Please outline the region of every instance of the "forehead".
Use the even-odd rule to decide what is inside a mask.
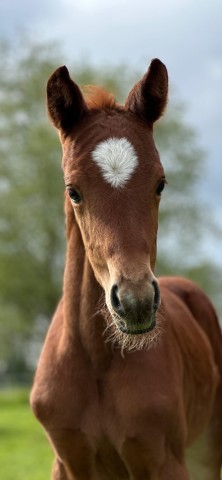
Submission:
[[[128,112],[119,112],[113,111],[107,112],[103,111],[92,115],[79,127],[63,142],[63,165],[65,176],[75,174],[83,175],[97,173],[99,172],[105,182],[114,188],[121,188],[128,182],[138,169],[141,171],[151,166],[161,166],[158,153],[153,140],[152,130],[145,125]]]

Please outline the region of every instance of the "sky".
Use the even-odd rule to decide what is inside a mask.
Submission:
[[[28,31],[35,39],[58,40],[71,62],[87,58],[96,66],[126,64],[133,70],[145,72],[151,59],[158,56],[167,66],[170,80],[170,91],[175,90],[178,98],[184,102],[187,108],[186,116],[187,122],[196,129],[199,146],[206,150],[206,159],[205,178],[203,182],[204,196],[209,208],[206,215],[215,214],[222,228],[222,161],[221,157],[222,147],[222,0],[215,0],[84,0],[0,0],[0,37],[14,38],[23,30]]]

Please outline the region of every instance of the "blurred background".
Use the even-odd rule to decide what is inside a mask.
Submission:
[[[114,93],[118,101],[123,102],[132,86],[145,72],[152,58],[158,57],[167,65],[170,81],[169,107],[164,118],[155,128],[155,137],[168,182],[161,204],[159,229],[157,274],[185,275],[198,283],[209,295],[222,319],[222,253],[221,249],[222,229],[222,130],[222,35],[221,30],[222,4],[220,0],[179,0],[133,1],[129,0],[33,0],[0,0],[0,223],[0,401],[5,420],[0,426],[0,431],[6,431],[7,416],[15,419],[4,450],[0,451],[6,466],[7,452],[14,447],[15,429],[23,405],[26,416],[27,397],[36,363],[50,319],[61,293],[65,246],[63,203],[64,188],[61,167],[61,149],[57,135],[48,121],[45,105],[45,86],[49,76],[58,65],[66,64],[78,84],[99,84]],[[29,466],[23,460],[14,473],[5,470],[4,479],[25,479]],[[43,471],[26,478],[30,480],[48,478],[41,459]],[[18,411],[11,390],[17,388]],[[41,441],[38,437],[32,436],[33,447]],[[16,434],[24,438],[20,428]]]

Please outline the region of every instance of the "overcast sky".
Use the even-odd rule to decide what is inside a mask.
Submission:
[[[207,167],[206,196],[213,205],[217,205],[217,215],[222,225],[222,161],[221,157],[222,147],[222,0],[54,0],[0,0],[0,36],[14,36],[24,28],[38,39],[58,39],[70,58],[70,62],[88,56],[92,63],[100,65],[118,64],[122,62],[129,64],[130,68],[145,71],[151,58],[158,57],[166,64],[172,85],[176,88],[178,95],[187,105],[187,118],[197,131],[200,145],[207,150]]]

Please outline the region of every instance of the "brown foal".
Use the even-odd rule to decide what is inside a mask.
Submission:
[[[215,311],[204,293],[190,281],[177,277],[156,279],[154,275],[159,203],[166,179],[153,138],[153,124],[163,113],[167,100],[168,80],[166,67],[155,58],[144,76],[132,89],[124,106],[117,104],[111,95],[98,88],[92,88],[85,98],[79,88],[71,79],[66,67],[58,68],[49,79],[47,89],[48,109],[51,120],[59,132],[63,150],[63,168],[66,187],[65,205],[67,232],[67,249],[63,295],[50,326],[36,372],[31,398],[32,410],[44,427],[55,452],[52,480],[201,480],[219,480],[222,460],[222,391],[220,377],[222,370],[222,337]]]

